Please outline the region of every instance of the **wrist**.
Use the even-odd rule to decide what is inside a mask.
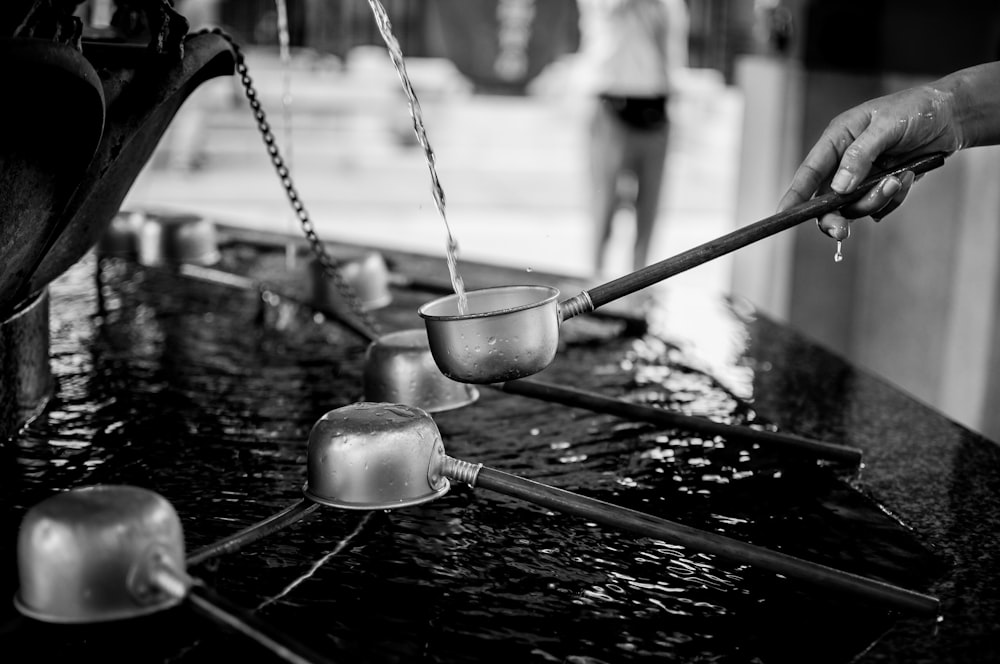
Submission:
[[[941,119],[950,125],[956,142],[955,150],[1000,143],[1000,63],[990,63],[960,70],[931,83],[929,87],[934,91],[934,111],[941,114]]]

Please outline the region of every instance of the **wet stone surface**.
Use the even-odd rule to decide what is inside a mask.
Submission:
[[[791,456],[754,445],[636,422],[484,388],[475,404],[435,415],[448,455],[858,574],[941,596],[944,619],[913,617],[667,542],[633,536],[483,489],[456,485],[438,501],[390,512],[343,511],[325,506],[277,533],[188,570],[221,594],[333,661],[396,662],[534,661],[823,662],[879,661],[978,662],[997,645],[982,617],[998,615],[984,588],[997,568],[995,539],[997,447],[769,322],[733,310],[725,315],[746,334],[746,344],[732,363],[748,383],[731,390],[685,349],[682,315],[667,312],[668,323],[634,335],[620,321],[579,318],[564,324],[558,359],[537,378],[733,424],[757,426],[863,448],[866,462],[862,470]],[[58,491],[91,484],[131,484],[154,490],[169,500],[182,518],[189,553],[270,516],[302,499],[308,432],[325,412],[359,400],[366,339],[294,302],[122,262],[89,256],[51,286],[52,366],[59,387],[47,410],[5,445],[0,456],[1,593],[13,598],[17,588],[17,527],[27,508]],[[0,608],[0,648],[31,661],[214,662],[222,658],[267,661],[260,646],[195,617],[183,606],[153,616],[103,625],[51,625],[21,617],[10,604]],[[264,280],[283,292],[307,301],[309,285],[284,269],[284,253],[231,242],[218,268]],[[372,312],[383,331],[421,326],[416,308],[436,293],[397,286],[391,306]],[[443,262],[399,254],[389,258],[400,273],[446,278]],[[464,266],[469,287],[516,278],[495,267]]]

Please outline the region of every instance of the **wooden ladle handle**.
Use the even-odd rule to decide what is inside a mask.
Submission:
[[[626,296],[677,274],[804,222],[834,211],[859,199],[885,177],[911,171],[918,175],[941,166],[945,159],[945,153],[933,153],[871,175],[860,184],[856,190],[848,194],[828,193],[741,228],[686,251],[586,291],[560,304],[562,320],[590,311],[619,298]]]

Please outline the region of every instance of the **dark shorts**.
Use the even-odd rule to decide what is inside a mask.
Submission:
[[[601,94],[599,98],[602,104],[627,126],[639,130],[653,130],[665,128],[668,123],[667,96],[643,97],[626,97]]]

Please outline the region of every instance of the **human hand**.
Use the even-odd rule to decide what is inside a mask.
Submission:
[[[849,193],[855,190],[874,167],[888,168],[928,152],[954,152],[964,146],[960,123],[956,121],[952,94],[926,84],[865,102],[842,113],[832,120],[797,170],[787,191],[779,203],[779,212],[810,199],[814,195],[828,192]],[[888,176],[857,201],[817,220],[820,230],[840,242],[850,235],[850,221],[867,216],[879,221],[902,203],[915,179],[911,171],[898,176]]]

